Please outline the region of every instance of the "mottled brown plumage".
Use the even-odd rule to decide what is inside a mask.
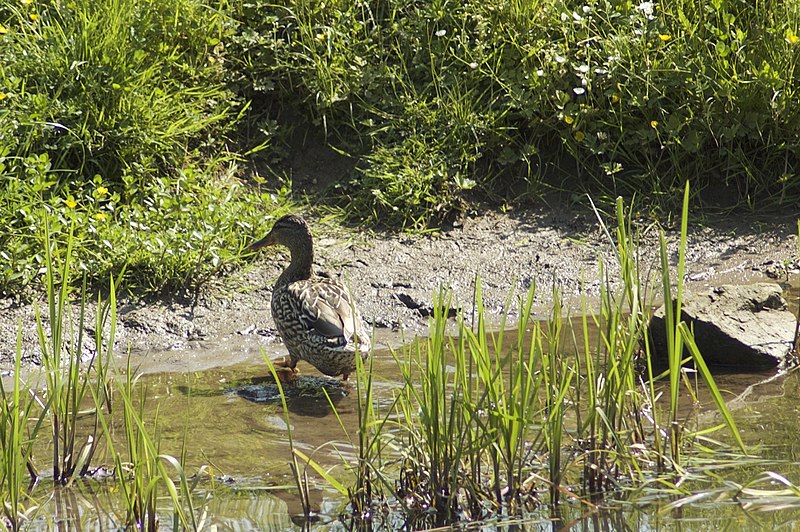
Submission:
[[[365,360],[370,350],[369,335],[347,288],[339,281],[314,275],[312,271],[313,257],[313,239],[307,224],[300,216],[288,215],[277,220],[270,232],[262,239],[251,245],[251,249],[274,245],[283,245],[289,249],[291,256],[290,263],[278,278],[274,286],[271,303],[272,315],[279,333],[287,347],[290,359],[288,365],[293,370],[299,360],[306,360],[323,373],[330,376],[342,375],[344,381],[356,368],[356,352]]]

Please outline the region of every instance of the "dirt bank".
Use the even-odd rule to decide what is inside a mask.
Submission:
[[[598,263],[603,260],[612,283],[617,275],[612,246],[589,206],[544,205],[536,209],[504,214],[493,212],[468,218],[436,235],[372,234],[311,222],[316,235],[317,268],[340,275],[349,282],[365,318],[375,324],[377,341],[395,343],[424,331],[433,295],[441,286],[453,290],[453,305],[471,309],[476,274],[481,278],[485,304],[494,317],[502,313],[512,288],[519,294],[534,282],[537,288],[536,303],[541,316],[551,304],[553,282],[558,285],[565,302],[577,312],[581,287],[590,298],[599,294]],[[178,298],[147,303],[122,300],[119,306],[117,354],[121,357],[130,348],[136,364],[146,371],[185,371],[244,362],[259,362],[261,347],[274,354],[283,349],[275,334],[269,310],[270,286],[289,257],[284,251],[267,251],[246,269],[219,280],[191,302]],[[708,219],[690,226],[687,274],[689,291],[724,282],[742,283],[770,278],[786,281],[797,270],[797,217],[780,215],[766,219],[738,215]],[[0,300],[0,366],[8,369],[15,349],[18,326],[22,325],[25,360],[35,365],[39,357],[33,307]],[[658,233],[643,222],[639,227],[642,232],[642,271],[656,273]],[[677,228],[669,232],[673,264],[676,259]],[[84,352],[91,352],[91,342],[86,339]]]

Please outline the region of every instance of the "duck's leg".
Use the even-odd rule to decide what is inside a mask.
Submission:
[[[282,382],[291,382],[297,379],[299,371],[296,366],[299,359],[290,355],[286,355],[277,359],[272,362],[279,380]]]

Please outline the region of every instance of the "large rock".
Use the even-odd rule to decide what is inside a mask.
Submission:
[[[796,326],[796,318],[787,308],[780,285],[771,283],[759,283],[745,286],[724,285],[711,289],[708,293],[685,297],[681,318],[693,328],[697,345],[707,364],[757,370],[778,366],[786,361],[792,347]],[[666,364],[667,351],[664,318],[663,304],[654,314],[649,328],[656,359]]]

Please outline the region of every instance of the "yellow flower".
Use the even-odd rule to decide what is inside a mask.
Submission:
[[[671,35],[667,34],[659,34],[658,37],[662,42],[666,42],[672,39]]]
[[[576,141],[580,142],[585,139],[585,135],[582,131],[578,130],[579,131],[575,131],[573,135]]]
[[[564,117],[564,122],[568,125],[570,125],[574,123],[574,118],[571,116],[568,115]]]
[[[72,209],[76,207],[77,206],[77,202],[71,197],[65,200],[64,199],[66,206],[70,209]]]
[[[653,119],[650,123],[651,128],[655,129],[658,127],[659,123],[658,121],[654,120]]]
[[[325,34],[321,33],[319,33],[315,35],[315,38],[320,41],[324,41],[325,39]]]
[[[102,185],[98,187],[96,191],[99,196],[103,196],[107,194],[108,193],[108,189]]]
[[[786,37],[786,40],[789,44],[794,45],[800,42],[800,37],[799,37],[795,34],[791,34]]]
[[[24,5],[29,5],[33,3],[33,0],[21,0],[21,3]]]
[[[6,34],[8,31],[6,27],[4,25],[0,24],[0,34]]]
[[[94,214],[94,219],[98,220],[99,221],[105,221],[107,218],[107,214],[101,212]]]
[[[1,92],[0,93],[0,101],[4,100],[5,98],[6,100],[7,95],[5,93]]]
[[[38,21],[39,15],[35,13],[31,13],[29,16],[30,20],[34,22]]]
[[[615,93],[611,95],[611,102],[614,104],[618,103],[621,101],[621,97],[619,94]]]

